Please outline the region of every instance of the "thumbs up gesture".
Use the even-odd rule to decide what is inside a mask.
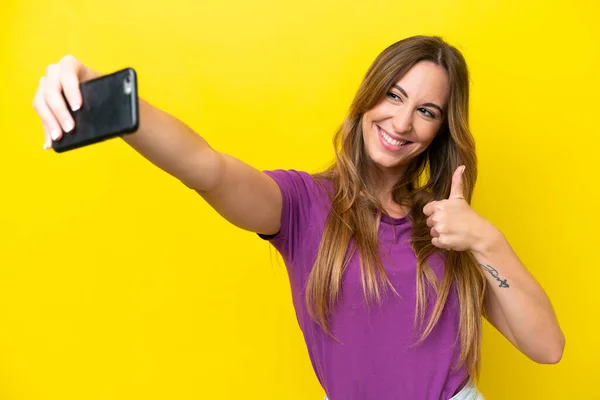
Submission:
[[[462,178],[465,167],[461,165],[453,174],[451,190],[449,198],[445,200],[429,202],[423,209],[424,214],[428,217],[427,221],[427,225],[431,228],[432,244],[437,247],[449,250],[461,251],[470,250],[474,250],[477,242],[480,238],[481,228],[485,221],[470,206],[463,196],[463,182]]]

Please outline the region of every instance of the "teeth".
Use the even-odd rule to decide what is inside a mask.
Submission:
[[[380,129],[381,134],[385,141],[392,145],[399,146],[405,145],[409,141],[399,141],[392,138],[388,135],[382,130]]]

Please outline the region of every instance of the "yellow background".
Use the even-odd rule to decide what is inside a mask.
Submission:
[[[140,95],[184,120],[215,146],[260,168],[292,168],[316,171],[331,161],[331,136],[342,118],[367,67],[382,49],[396,40],[415,34],[440,34],[463,51],[472,72],[471,120],[480,159],[480,175],[473,206],[502,230],[551,297],[568,340],[563,360],[556,366],[538,365],[527,359],[486,323],[481,390],[488,399],[600,398],[595,383],[600,370],[598,232],[600,226],[598,194],[600,59],[600,7],[596,0],[548,1],[306,1],[88,1],[3,0],[0,12],[0,133],[0,400],[207,399],[319,399],[324,394],[313,374],[294,315],[284,266],[267,243],[228,224],[193,193],[117,140],[59,155],[42,149],[43,131],[31,105],[36,86],[47,65],[70,53],[105,74],[130,65],[138,71]]]

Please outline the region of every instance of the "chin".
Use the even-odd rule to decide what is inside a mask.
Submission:
[[[399,160],[397,157],[390,157],[390,155],[377,151],[374,155],[373,152],[369,152],[370,159],[375,166],[380,169],[385,170],[392,170],[396,169],[403,170],[407,164],[411,161],[404,158]]]

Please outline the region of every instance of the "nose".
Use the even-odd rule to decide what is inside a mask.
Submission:
[[[410,107],[400,107],[394,115],[392,119],[392,125],[394,129],[397,133],[403,134],[411,131],[413,122],[412,120],[413,114],[410,109]]]

